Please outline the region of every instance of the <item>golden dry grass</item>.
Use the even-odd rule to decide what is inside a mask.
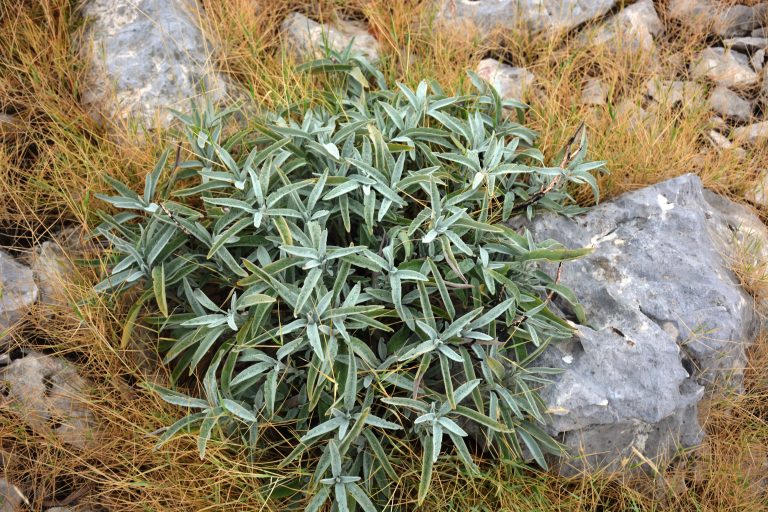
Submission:
[[[466,72],[488,55],[528,68],[538,76],[538,91],[531,94],[528,121],[541,135],[541,146],[550,157],[583,119],[589,131],[591,158],[606,160],[612,172],[600,180],[604,198],[691,171],[700,175],[707,186],[738,199],[755,185],[760,170],[768,168],[767,148],[748,148],[744,159],[732,152],[715,150],[703,140],[711,117],[705,107],[679,109],[661,104],[651,120],[641,123],[628,114],[617,114],[616,107],[623,99],[641,107],[647,78],[672,76],[706,43],[704,36],[676,27],[659,43],[659,57],[610,54],[606,49],[581,47],[576,37],[553,39],[530,36],[521,31],[484,42],[471,33],[446,33],[432,30],[426,3],[409,0],[270,0],[266,9],[255,0],[207,1],[206,29],[221,44],[220,67],[245,87],[256,104],[267,109],[306,97],[314,81],[299,75],[280,51],[279,21],[296,8],[326,22],[337,16],[365,18],[383,47],[383,70],[388,79],[414,83],[425,77],[437,77],[450,91],[467,85]],[[281,491],[301,469],[277,470],[275,460],[250,461],[224,442],[211,442],[205,462],[198,459],[193,436],[183,437],[154,452],[152,432],[179,417],[179,412],[135,384],[147,378],[163,379],[163,372],[137,364],[138,348],[119,349],[128,304],[93,294],[94,270],[82,266],[61,285],[65,299],[61,305],[38,309],[13,335],[13,345],[63,355],[75,363],[93,384],[87,404],[98,419],[101,444],[82,453],[28,430],[9,410],[0,410],[0,442],[7,478],[25,490],[35,511],[88,486],[79,503],[121,511],[240,510],[284,510]],[[12,247],[16,256],[65,225],[92,227],[98,205],[93,195],[104,188],[101,178],[105,173],[138,185],[172,135],[158,132],[142,143],[119,142],[94,123],[77,103],[84,70],[73,37],[79,23],[68,0],[27,0],[0,3],[0,113],[9,115],[0,120],[0,246]],[[592,474],[568,480],[522,468],[481,461],[484,474],[473,480],[447,462],[437,468],[432,494],[422,510],[590,510],[765,510],[765,448],[768,443],[768,342],[762,337],[753,350],[745,395],[727,397],[712,404],[707,421],[708,440],[699,454],[653,479],[623,480]],[[418,465],[404,445],[395,502],[405,511],[414,507]],[[579,102],[585,77],[599,76],[610,86],[609,106],[593,108]],[[759,265],[741,269],[741,279],[756,291],[765,281]],[[69,256],[95,258],[96,252]]]

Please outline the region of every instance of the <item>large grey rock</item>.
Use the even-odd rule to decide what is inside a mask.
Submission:
[[[86,0],[81,10],[86,20],[85,43],[83,49],[90,57],[90,68],[83,87],[82,103],[96,119],[122,122],[134,119],[147,128],[166,127],[173,118],[168,109],[188,110],[190,100],[199,100],[204,90],[210,101],[218,102],[226,96],[225,82],[213,68],[212,46],[201,30],[197,20],[203,14],[194,0],[134,0],[130,1]]]
[[[694,29],[706,29],[719,36],[730,37],[747,35],[754,29],[759,27],[765,8],[760,6],[730,5],[714,0],[671,0],[668,4],[668,12],[671,17]]]
[[[486,33],[495,28],[511,29],[523,27],[537,33],[556,33],[569,30],[606,13],[616,4],[615,0],[434,0],[438,7],[437,16],[438,21],[453,27],[463,27],[468,24],[473,25]]]
[[[566,370],[541,391],[552,415],[551,433],[560,436],[571,454],[560,467],[566,475],[591,466],[617,470],[636,452],[652,460],[671,457],[677,448],[696,445],[703,435],[695,413],[705,388],[714,391],[724,386],[740,390],[746,361],[745,348],[757,336],[758,324],[751,298],[744,292],[723,256],[737,243],[757,237],[768,243],[768,234],[760,221],[745,208],[703,189],[698,176],[687,175],[624,195],[573,219],[552,215],[539,216],[528,226],[536,240],[555,239],[570,247],[594,246],[593,254],[563,266],[561,282],[576,291],[586,311],[588,325],[578,327],[575,339],[549,347],[538,363]]]
[[[724,117],[732,119],[741,122],[747,122],[752,116],[752,106],[751,102],[743,98],[733,91],[723,86],[717,86],[712,92],[709,99],[709,104],[713,111]]]
[[[7,411],[16,412],[24,422],[40,435],[54,435],[62,442],[80,449],[91,448],[96,442],[95,419],[86,406],[88,384],[69,363],[63,359],[32,352],[0,369],[0,380],[4,385],[4,392],[0,397],[0,404]]]
[[[707,48],[699,53],[694,62],[691,71],[695,78],[707,78],[720,85],[728,87],[749,87],[757,84],[759,80],[758,74],[752,69],[748,57],[738,52],[721,48]]]
[[[535,82],[535,75],[526,69],[521,67],[514,67],[500,62],[494,59],[483,59],[478,65],[476,71],[479,76],[494,86],[503,99],[510,99],[522,101]]]
[[[298,60],[307,60],[324,56],[324,47],[342,53],[351,43],[351,52],[362,56],[372,63],[377,63],[379,59],[379,48],[378,41],[369,33],[364,25],[358,22],[341,20],[329,25],[322,25],[299,13],[293,13],[284,20],[282,27],[287,48]]]
[[[594,44],[607,45],[614,50],[624,49],[634,51],[650,51],[654,49],[654,37],[660,34],[664,27],[658,16],[651,0],[641,0],[625,8],[598,27],[592,35],[585,33],[584,40]]]
[[[12,326],[21,319],[28,309],[38,299],[38,289],[33,278],[33,273],[31,269],[19,263],[3,251],[0,251],[0,343],[4,338]]]

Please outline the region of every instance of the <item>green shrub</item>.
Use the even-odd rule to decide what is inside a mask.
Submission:
[[[111,243],[115,258],[111,274],[95,288],[101,291],[143,289],[130,314],[131,320],[154,301],[160,316],[145,318],[167,334],[160,346],[176,383],[185,373],[202,377],[204,399],[154,386],[167,402],[196,410],[166,430],[160,444],[180,431],[197,430],[201,458],[213,431],[262,451],[271,449],[284,465],[314,460],[314,474],[301,482],[312,496],[306,509],[318,510],[330,499],[344,512],[350,499],[368,512],[388,499],[403,441],[420,443],[423,453],[419,502],[428,492],[433,464],[440,457],[455,453],[469,471],[476,471],[468,429],[506,459],[518,459],[525,448],[542,467],[547,452],[558,453],[560,447],[541,429],[546,413],[536,390],[553,370],[529,366],[550,341],[570,337],[573,329],[547,307],[554,295],[562,298],[581,319],[582,314],[573,293],[539,270],[541,262],[559,262],[585,254],[550,241],[538,242],[506,225],[511,215],[532,215],[536,206],[568,214],[579,211],[566,191],[568,184],[589,184],[598,194],[593,172],[601,163],[582,163],[586,144],[569,144],[556,167],[544,166],[542,153],[533,146],[535,133],[505,116],[505,109],[515,109],[521,121],[524,105],[500,99],[493,88],[471,74],[476,93],[448,97],[436,83],[421,82],[415,91],[403,85],[388,89],[380,72],[346,54],[340,62],[320,61],[306,65],[307,70],[325,72],[325,88],[311,106],[293,106],[227,138],[221,137],[227,113],[199,112],[179,116],[195,159],[180,162],[165,176],[169,151],[147,177],[143,196],[114,181],[118,196],[101,198],[126,212],[104,216],[98,232]],[[276,430],[282,439],[294,439],[291,454],[275,447]]]

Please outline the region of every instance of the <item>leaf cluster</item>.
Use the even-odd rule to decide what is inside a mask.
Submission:
[[[575,295],[539,269],[542,262],[557,263],[586,254],[512,229],[507,220],[543,208],[570,215],[578,211],[567,192],[570,184],[597,186],[593,174],[603,163],[584,163],[585,140],[563,165],[547,166],[535,144],[535,134],[507,114],[515,110],[522,121],[524,104],[502,100],[493,88],[472,74],[473,93],[449,96],[434,82],[422,82],[414,90],[400,83],[390,90],[377,70],[351,55],[306,64],[306,71],[324,73],[328,86],[313,105],[295,105],[251,123],[251,128],[223,137],[228,111],[216,112],[210,107],[180,115],[189,156],[168,169],[169,151],[148,175],[142,196],[112,180],[117,196],[101,198],[122,211],[114,215],[103,213],[98,233],[112,243],[114,259],[110,274],[95,287],[98,291],[142,289],[130,318],[153,301],[158,314],[144,318],[167,334],[161,348],[176,382],[188,375],[202,376],[203,398],[155,387],[166,401],[195,411],[165,430],[161,444],[179,432],[197,429],[201,458],[212,435],[235,437],[253,449],[273,446],[275,429],[292,442],[292,452],[281,452],[284,466],[298,460],[315,460],[313,472],[302,481],[312,495],[306,510],[318,510],[330,500],[340,512],[355,506],[370,512],[388,501],[405,442],[419,442],[423,452],[420,503],[428,491],[435,461],[456,455],[470,472],[478,471],[472,454],[480,437],[504,459],[515,460],[525,451],[546,467],[545,453],[558,453],[560,447],[544,432],[545,408],[536,391],[554,370],[530,365],[550,341],[571,337],[573,328],[548,307],[556,296],[582,317]]]

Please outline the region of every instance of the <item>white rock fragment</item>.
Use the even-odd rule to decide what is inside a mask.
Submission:
[[[659,103],[668,106],[675,106],[682,105],[686,107],[690,107],[699,103],[704,98],[704,90],[703,86],[695,82],[689,81],[679,81],[663,80],[655,78],[647,81],[646,86],[647,95]]]
[[[377,63],[379,59],[379,43],[368,31],[364,24],[356,21],[342,20],[326,25],[321,24],[299,13],[292,13],[282,22],[282,29],[285,39],[286,48],[299,60],[306,60],[323,57],[327,48],[337,52],[344,52],[351,44],[351,52],[361,56],[372,63]]]
[[[34,280],[32,270],[21,264],[4,252],[0,250],[0,342],[6,336],[12,326],[21,319],[31,305],[35,303],[38,298],[39,292]]]
[[[599,106],[600,105],[605,105],[609,92],[608,85],[598,78],[591,78],[586,81],[582,90],[581,99],[582,104]]]
[[[527,93],[531,88],[535,82],[535,75],[526,69],[521,67],[515,67],[505,64],[493,59],[488,58],[481,61],[478,65],[476,71],[479,76],[493,85],[496,89],[502,98],[523,101]]]
[[[752,116],[752,103],[744,99],[735,92],[723,86],[716,86],[712,92],[709,99],[709,104],[713,111],[727,118],[740,122],[747,122]]]
[[[0,404],[9,411],[14,411],[39,435],[53,434],[62,442],[80,449],[92,447],[96,441],[94,417],[85,405],[88,384],[69,363],[62,359],[32,352],[0,369],[0,380],[6,384],[6,394],[0,397]]]
[[[768,121],[763,121],[734,129],[733,133],[735,141],[742,141],[750,144],[754,144],[768,140]]]
[[[618,13],[610,18],[593,33],[585,33],[581,40],[597,45],[608,45],[612,50],[624,49],[634,51],[640,50],[651,51],[655,48],[654,37],[660,34],[664,27],[658,16],[651,0],[641,0],[626,7]]]
[[[720,85],[738,88],[756,85],[759,80],[757,73],[752,69],[746,56],[734,51],[729,51],[722,48],[707,48],[699,53],[694,62],[691,72],[695,78],[707,78]]]
[[[741,37],[737,38],[724,39],[723,46],[730,49],[742,52],[752,53],[761,49],[768,47],[768,39],[757,37]]]
[[[754,188],[745,195],[746,199],[755,204],[762,206],[768,206],[768,171],[762,171]]]

